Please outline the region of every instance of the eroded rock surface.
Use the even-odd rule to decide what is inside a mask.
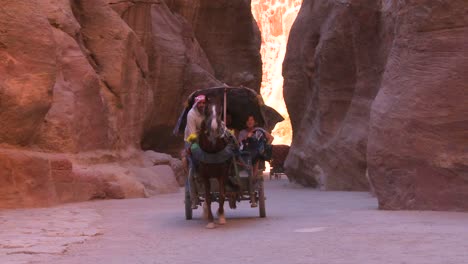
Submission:
[[[323,184],[327,190],[364,190],[369,188],[366,176],[366,168],[379,202],[380,209],[395,209],[468,210],[467,195],[468,159],[466,155],[468,144],[468,99],[467,95],[468,34],[466,13],[468,9],[466,2],[460,0],[447,2],[421,1],[320,1],[305,0],[291,32],[284,66],[285,88],[285,98],[294,131],[293,145],[286,165],[291,178],[308,185]]]
[[[179,0],[167,0],[171,9],[185,17],[193,29],[195,36],[203,49],[214,70],[214,76],[223,83],[235,86],[243,85],[259,92],[262,78],[262,63],[260,53],[260,48],[261,42],[259,29],[253,17],[251,10],[250,1],[234,0],[205,1],[197,0],[193,1]]]
[[[379,199],[379,207],[385,209],[461,210],[468,210],[468,37],[468,4],[464,1],[437,2],[427,1],[423,4],[411,0],[405,5],[387,3],[382,7],[389,21],[392,13],[397,13],[395,27],[396,33],[378,95],[372,103],[368,147],[368,157],[369,175]]]
[[[2,4],[8,6],[0,11],[0,167],[1,192],[0,207],[45,206],[62,202],[81,201],[96,198],[115,198],[142,197],[176,190],[184,181],[182,161],[154,152],[144,152],[140,149],[178,153],[182,146],[182,139],[171,134],[186,97],[194,90],[224,83],[233,85],[244,84],[258,91],[261,78],[258,32],[250,14],[250,6],[244,1],[227,1],[219,4],[178,1],[147,0],[141,1],[86,0],[78,1],[42,0],[20,1],[6,0]],[[217,15],[219,23],[227,17],[232,17],[228,24],[212,23],[212,15]],[[235,22],[240,11],[243,23]],[[192,17],[187,16],[185,10],[191,10]]]
[[[294,132],[293,144],[287,164],[289,176],[304,184],[314,186],[320,181],[329,190],[368,190],[368,182],[365,177],[367,145],[370,106],[380,85],[381,73],[384,68],[384,51],[381,44],[382,36],[374,33],[379,31],[379,4],[374,1],[348,1],[350,4],[344,4],[340,1],[304,1],[290,35],[283,71],[285,80],[284,87],[284,94]],[[317,171],[321,171],[326,176],[316,180]]]
[[[114,199],[144,197],[162,193],[173,192],[183,183],[182,176],[183,169],[181,161],[173,158],[169,155],[148,151],[144,153],[138,150],[128,150],[116,152],[106,151],[82,152],[78,154],[71,154],[57,153],[51,154],[40,152],[12,149],[1,149],[0,154],[0,169],[2,173],[0,191],[0,208],[49,206],[67,202],[85,201],[93,199],[103,199],[110,198]]]

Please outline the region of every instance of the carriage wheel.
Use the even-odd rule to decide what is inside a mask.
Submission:
[[[187,179],[185,186],[185,197],[184,201],[185,205],[185,214],[186,220],[191,220],[192,218],[192,210],[191,205],[190,192],[189,188],[188,181]]]
[[[262,180],[259,185],[259,191],[258,189],[259,196],[258,200],[259,206],[259,215],[261,218],[265,218],[266,216],[265,202],[264,185]]]

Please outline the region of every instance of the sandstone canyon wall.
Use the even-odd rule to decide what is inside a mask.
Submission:
[[[94,198],[107,198],[143,197],[157,193],[177,190],[179,184],[183,183],[184,174],[181,162],[168,155],[157,153],[151,150],[176,152],[183,140],[170,135],[181,110],[186,96],[196,89],[224,83],[236,85],[241,83],[259,91],[261,79],[258,30],[251,17],[248,4],[243,1],[169,1],[155,0],[133,1],[93,0],[38,0],[24,1],[4,0],[0,15],[0,207],[46,206],[62,202],[82,201]],[[237,12],[245,13],[242,24],[233,18],[227,21],[221,19]],[[219,21],[212,21],[211,12],[215,12]],[[237,33],[242,37],[235,43]]]
[[[235,86],[245,86],[259,92],[262,79],[262,64],[260,52],[260,32],[253,18],[249,1],[243,1],[219,0],[215,1],[203,0],[167,0],[169,7],[187,20],[193,29],[195,36],[207,57],[214,70],[214,75],[220,82]]]
[[[344,4],[339,1],[304,1],[290,35],[287,52],[283,67],[285,100],[290,114],[293,131],[293,145],[288,162],[290,177],[304,173],[306,177],[298,176],[297,180],[309,185],[315,185],[317,176],[326,180],[324,188],[334,190],[368,190],[368,182],[365,177],[366,165],[367,130],[370,106],[380,83],[379,74],[383,70],[384,62],[378,35],[378,5],[376,1],[367,1],[366,9],[357,4]]]
[[[342,1],[304,0],[299,14],[292,28],[283,69],[285,98],[294,131],[292,148],[286,163],[288,174],[292,179],[307,185],[317,186],[330,190],[368,190],[369,178],[379,201],[379,208],[387,209],[468,210],[468,81],[468,4],[464,0],[444,1],[403,1],[384,0],[380,1],[352,0]]]
[[[395,35],[379,91],[372,105],[369,132],[368,155],[369,175],[379,199],[379,207],[386,209],[461,210],[468,210],[468,1],[409,1],[404,5],[399,5],[395,2],[384,2],[382,9],[387,16],[387,23],[394,23]]]

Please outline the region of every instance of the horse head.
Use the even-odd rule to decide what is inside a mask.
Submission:
[[[221,105],[214,102],[209,102],[206,107],[205,118],[203,122],[201,127],[200,140],[200,147],[205,151],[211,153],[217,152],[223,149],[226,145],[225,139],[223,137],[225,128],[221,121],[221,117],[222,109]]]
[[[209,104],[207,110],[207,114],[205,119],[207,130],[208,135],[211,142],[214,143],[217,137],[221,136],[221,114],[220,107],[216,104]]]

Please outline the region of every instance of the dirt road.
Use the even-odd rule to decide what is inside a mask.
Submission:
[[[201,218],[201,209],[194,211],[194,220],[184,220],[183,193],[162,195],[146,199],[114,200],[73,204],[46,209],[2,211],[0,215],[2,226],[0,254],[0,263],[109,264],[148,264],[235,263],[304,264],[317,263],[330,264],[375,263],[398,264],[407,263],[415,264],[468,263],[468,213],[432,212],[409,212],[377,211],[377,200],[367,193],[351,192],[322,192],[290,185],[286,180],[266,180],[267,218],[258,218],[258,209],[251,209],[245,200],[236,210],[227,209],[227,224],[211,230],[203,228],[206,223]]]

